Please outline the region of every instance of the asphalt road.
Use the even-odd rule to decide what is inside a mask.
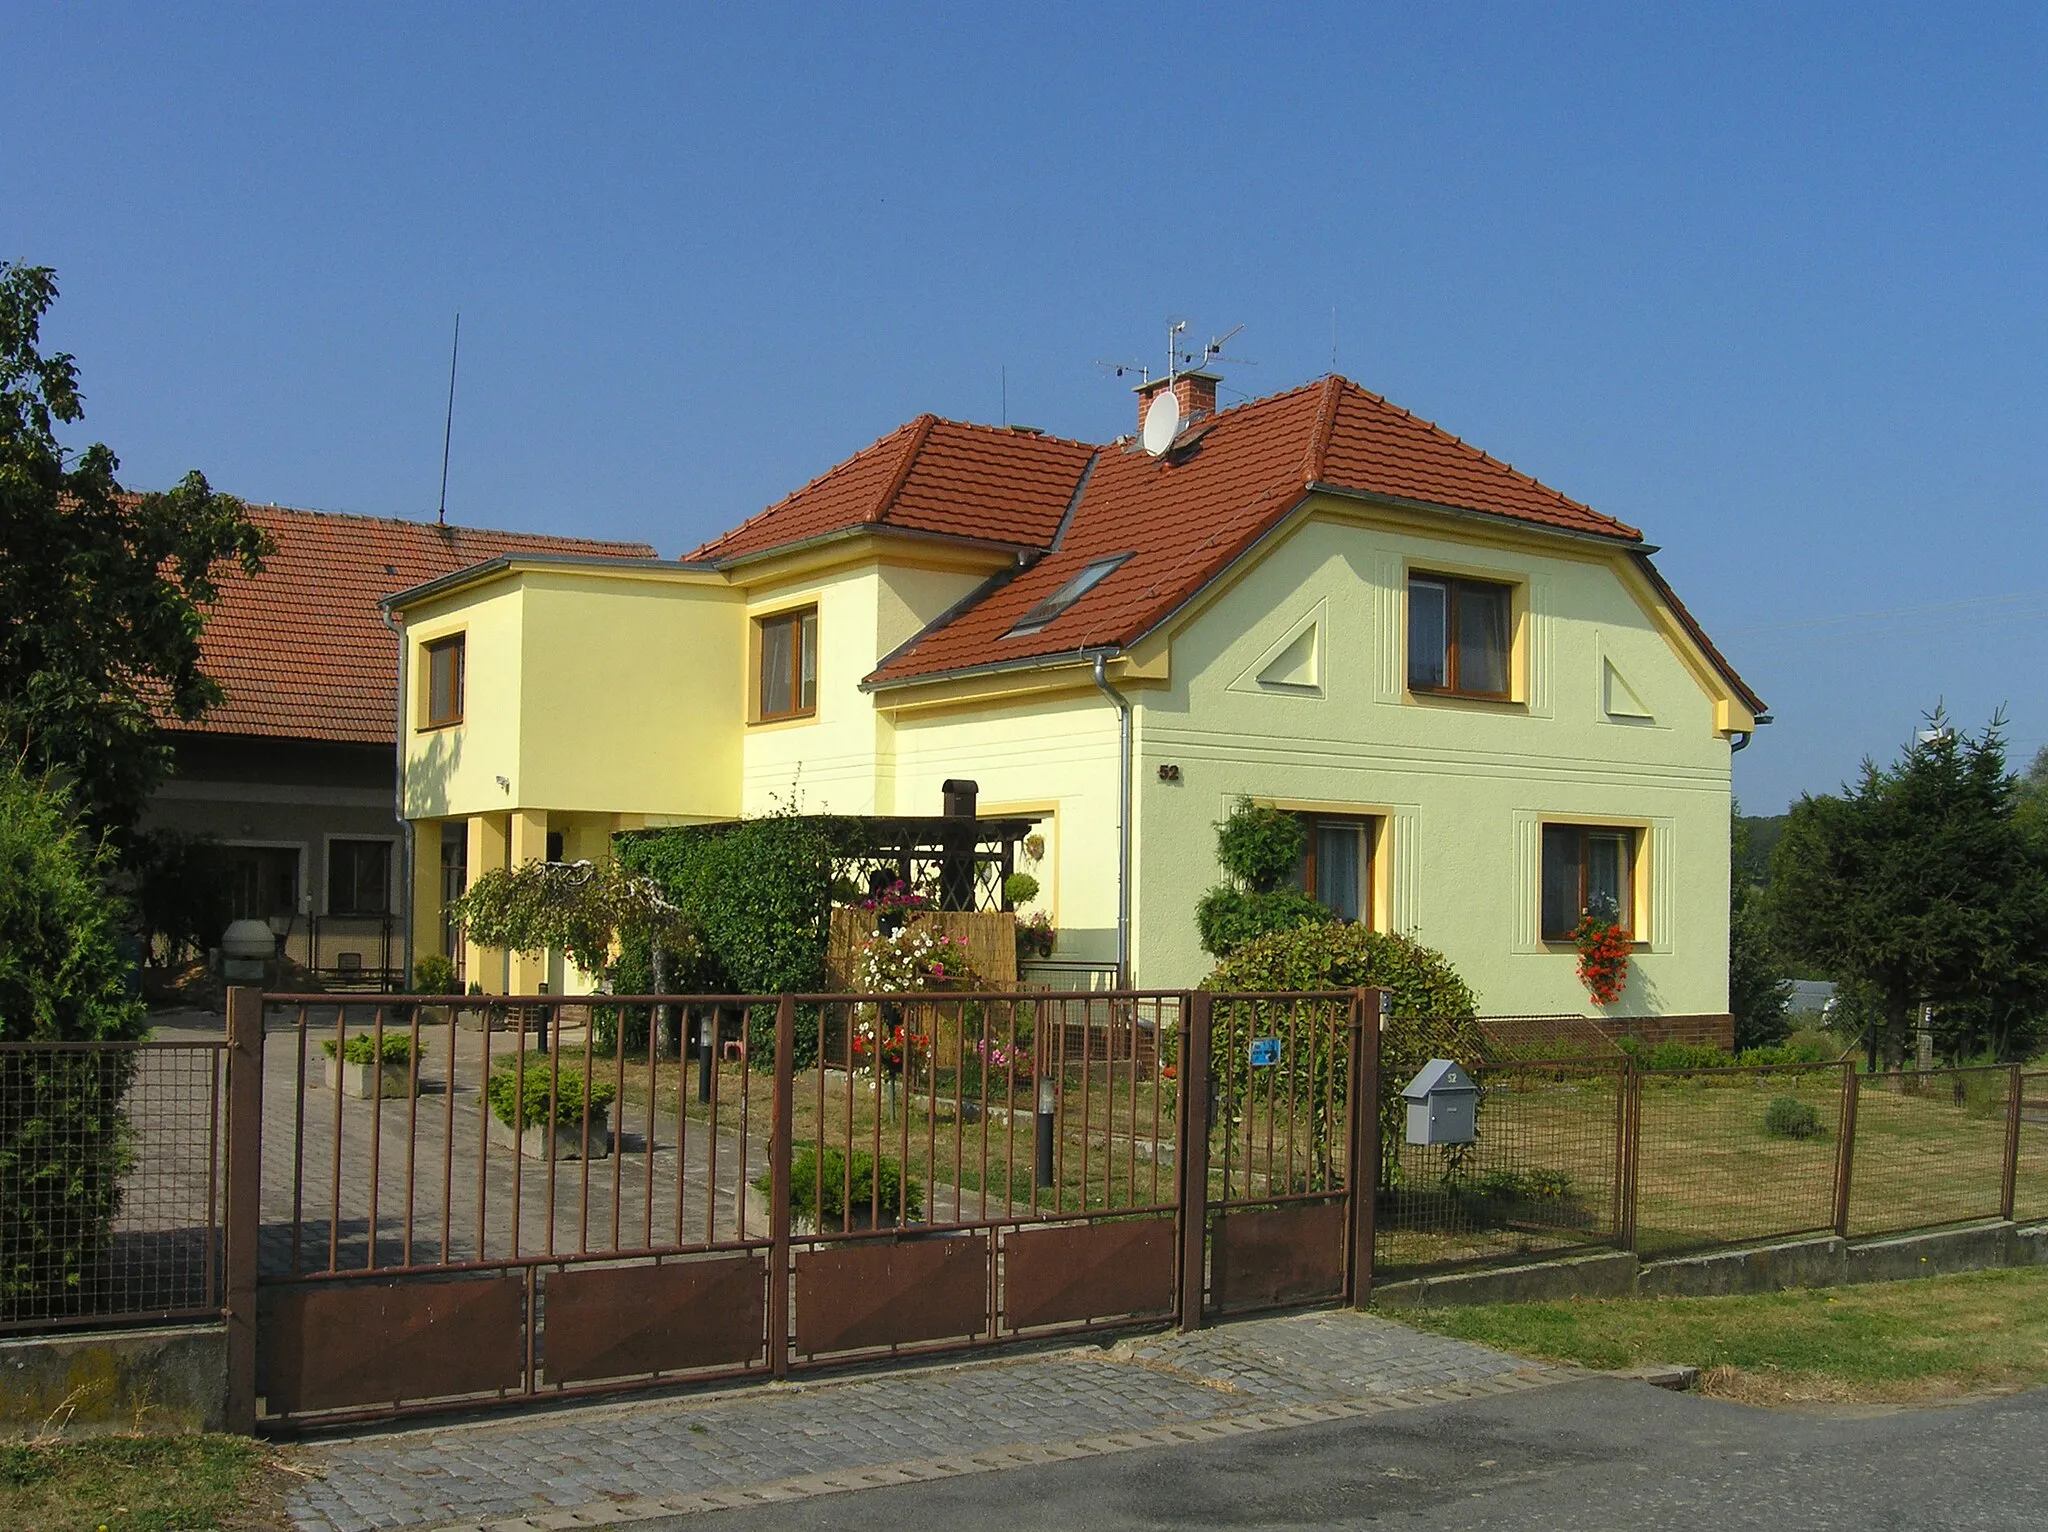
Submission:
[[[1593,1380],[1499,1398],[1174,1448],[1141,1451],[635,1525],[634,1532],[755,1532],[791,1528],[877,1529],[881,1532],[952,1532],[985,1526],[1015,1532],[1157,1528],[1359,1528],[1598,1532],[1602,1529],[1765,1529],[1774,1532],[2048,1528],[2048,1390],[1944,1408],[1855,1417],[1757,1410],[1626,1382]]]

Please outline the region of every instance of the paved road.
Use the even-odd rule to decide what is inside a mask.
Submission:
[[[2048,1392],[1872,1418],[1831,1418],[1751,1409],[1627,1382],[1592,1380],[1375,1417],[791,1502],[636,1523],[632,1532],[755,1532],[799,1528],[924,1532],[999,1525],[1007,1532],[1286,1527],[1292,1532],[1385,1525],[1409,1532],[1573,1532],[1761,1529],[1765,1532],[1925,1532],[2034,1532],[2048,1524]]]

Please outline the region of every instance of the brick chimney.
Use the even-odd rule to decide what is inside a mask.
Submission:
[[[1203,371],[1192,371],[1177,374],[1173,380],[1173,390],[1179,402],[1182,425],[1215,413],[1219,376]],[[1157,378],[1136,386],[1139,426],[1142,431],[1145,412],[1153,400],[1167,386],[1165,378]]]

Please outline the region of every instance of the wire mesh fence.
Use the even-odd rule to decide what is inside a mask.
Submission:
[[[1471,1072],[1478,1086],[1477,1137],[1472,1143],[1439,1147],[1410,1144],[1398,1124],[1383,1133],[1381,1183],[1376,1208],[1376,1264],[1387,1275],[1517,1257],[1534,1258],[1582,1246],[1615,1242],[1620,1234],[1623,1132],[1627,1082],[1626,1065],[1532,1064],[1475,1067]]]
[[[1649,1257],[1825,1230],[1835,1226],[1847,1066],[1826,1065],[1638,1072],[1636,1079],[1632,1205],[1635,1247]]]
[[[218,1315],[222,1299],[220,1260],[222,1046],[214,1043],[0,1044],[0,1332]]]
[[[2021,1074],[2016,1145],[2016,1173],[2014,1191],[2014,1218],[2023,1221],[2048,1220],[2048,1072],[2026,1072]]]
[[[2001,1215],[2015,1070],[1996,1066],[1866,1075],[1859,1082],[1854,1169],[1848,1219],[1850,1236],[1897,1232]]]

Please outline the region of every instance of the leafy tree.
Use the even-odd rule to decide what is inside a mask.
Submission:
[[[84,418],[73,356],[40,350],[40,324],[58,292],[49,268],[16,263],[0,266],[0,737],[32,773],[53,773],[72,784],[72,797],[90,825],[125,832],[169,767],[169,749],[155,727],[159,717],[193,721],[221,699],[221,689],[200,667],[199,639],[204,611],[218,597],[217,573],[230,565],[254,573],[269,546],[235,498],[215,492],[196,470],[168,492],[128,496],[114,478],[119,461],[103,443],[74,452],[60,444],[55,430]]]
[[[554,863],[535,861],[482,873],[446,911],[474,943],[530,955],[558,948],[588,974],[602,973],[617,943],[631,939],[665,952],[694,952],[698,939],[693,921],[669,901],[656,881],[608,859],[602,862]]]
[[[1752,871],[1756,864],[1751,843],[1752,827],[1756,822],[1741,815],[1737,809],[1732,818],[1729,943],[1729,1000],[1737,1051],[1781,1041],[1788,1031],[1789,983],[1774,953],[1766,893]]]
[[[1197,904],[1196,919],[1203,950],[1220,959],[1262,935],[1336,920],[1334,914],[1298,889],[1283,886],[1300,866],[1306,843],[1304,830],[1298,818],[1279,809],[1257,805],[1247,796],[1239,796],[1226,820],[1216,823],[1218,860],[1229,879],[1207,891]]]
[[[2048,850],[2018,820],[2018,783],[2006,766],[2002,719],[1996,716],[1975,736],[1956,732],[1937,708],[1924,732],[1887,768],[1866,759],[1859,780],[1839,795],[1803,796],[1772,859],[1771,910],[1783,947],[1837,979],[1859,981],[1875,992],[1883,1017],[1883,1055],[1888,1068],[1901,1066],[1912,1010],[1922,1002],[1989,1005],[2008,1015],[2037,1009],[2048,996]]]

